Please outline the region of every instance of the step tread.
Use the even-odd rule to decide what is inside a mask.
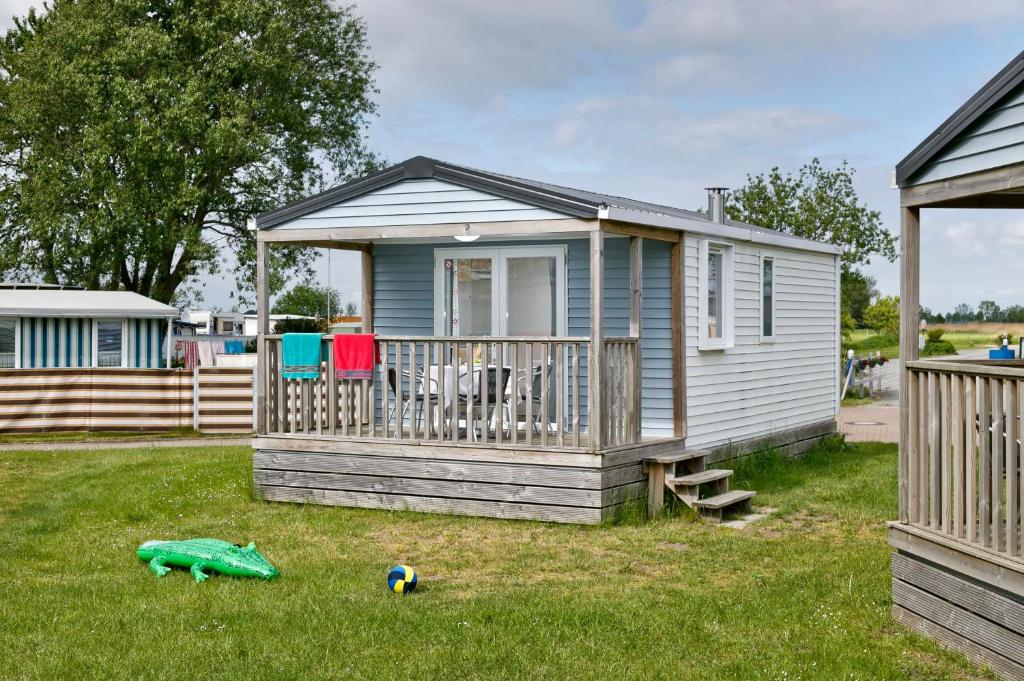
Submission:
[[[663,464],[669,464],[701,457],[705,457],[709,455],[711,451],[704,449],[685,449],[680,451],[645,457],[643,460],[647,462]]]
[[[721,509],[751,498],[756,495],[756,491],[742,490],[732,490],[732,491],[706,498],[697,500],[693,502],[694,506],[702,508],[715,509]]]
[[[707,469],[707,470],[682,476],[670,477],[666,477],[666,483],[673,485],[681,485],[690,486],[704,484],[730,477],[733,473],[733,470],[723,469]]]

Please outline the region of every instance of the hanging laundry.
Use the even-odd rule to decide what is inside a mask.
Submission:
[[[321,333],[285,333],[282,340],[282,376],[287,379],[313,379],[320,377],[321,347]]]
[[[337,334],[332,337],[336,376],[341,379],[364,380],[372,379],[375,364],[380,362],[379,350],[375,338],[375,334]]]

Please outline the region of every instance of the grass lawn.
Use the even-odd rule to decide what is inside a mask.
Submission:
[[[0,678],[296,679],[300,678],[761,679],[969,679],[993,678],[894,623],[890,615],[889,555],[883,522],[896,516],[896,450],[892,445],[821,448],[797,463],[767,456],[740,467],[740,485],[759,490],[758,502],[778,508],[776,516],[742,531],[703,525],[683,516],[597,528],[254,502],[251,497],[249,451],[239,448],[22,452],[0,454],[0,575]],[[133,552],[146,539],[211,535],[243,543],[253,539],[283,574],[274,583],[215,577],[200,585],[180,569],[158,580]],[[419,570],[422,590],[403,598],[384,588],[388,566],[405,561]]]

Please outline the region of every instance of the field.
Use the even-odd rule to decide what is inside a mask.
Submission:
[[[957,351],[995,347],[997,334],[1013,333],[1012,347],[1016,347],[1016,341],[1024,332],[1024,325],[1018,324],[990,323],[970,323],[968,324],[941,324],[931,325],[927,328],[941,328],[946,331],[942,338],[951,342]],[[844,343],[844,347],[863,353],[881,351],[883,355],[891,359],[899,357],[898,337],[881,335],[870,329],[858,329],[852,333],[848,342]]]
[[[598,527],[585,527],[255,502],[250,495],[250,451],[238,448],[6,453],[0,459],[0,563],[5,583],[0,609],[0,676],[6,679],[97,678],[392,678],[669,679],[972,679],[992,678],[894,623],[890,615],[889,552],[883,523],[896,515],[896,451],[892,445],[831,445],[795,463],[767,455],[741,467],[739,485],[760,491],[759,501],[779,509],[770,519],[742,530],[701,525],[684,515]],[[134,555],[135,546],[149,538],[212,536],[256,544],[283,573],[276,582],[260,582],[218,577],[198,585],[182,570],[158,580]],[[406,598],[384,588],[387,567],[399,561],[414,565],[421,574],[421,590]]]

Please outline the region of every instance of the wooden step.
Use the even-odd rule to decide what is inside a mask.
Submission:
[[[705,508],[715,510],[720,510],[725,508],[747,500],[755,496],[756,491],[740,490],[732,490],[732,491],[695,501],[694,505],[701,508]]]
[[[675,477],[666,477],[666,484],[673,486],[695,486],[705,484],[727,478],[733,474],[733,470],[723,469],[708,469],[704,471],[683,476]]]
[[[709,454],[709,450],[701,449],[686,449],[680,451],[646,457],[642,460],[646,462],[660,464],[673,464],[682,461],[698,458],[705,457]]]

